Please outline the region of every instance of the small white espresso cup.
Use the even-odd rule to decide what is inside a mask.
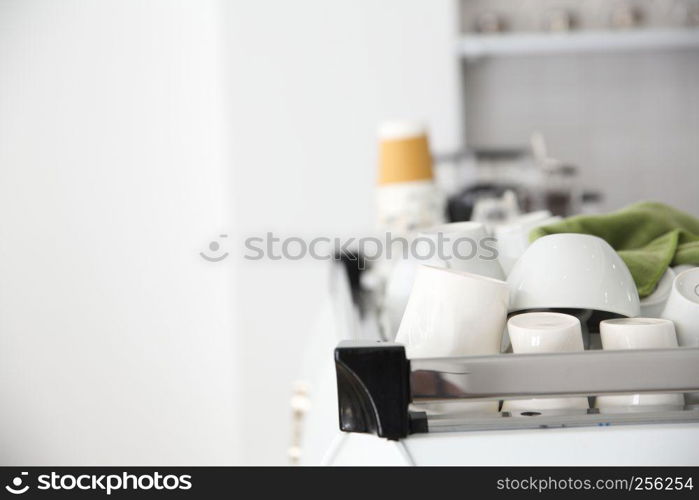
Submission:
[[[509,289],[505,282],[491,278],[450,269],[421,265],[417,272],[412,290],[395,341],[405,345],[407,357],[414,358],[498,354],[507,316]],[[488,412],[497,412],[498,401],[463,403],[463,411]],[[440,405],[432,405],[431,409],[439,412]]]
[[[584,350],[580,320],[574,316],[566,314],[550,312],[534,312],[521,314],[511,317],[507,323],[507,327],[514,354],[529,353],[545,353],[576,352]],[[539,398],[524,400],[508,400],[504,402],[502,410],[516,413],[530,411],[570,409],[587,409],[589,406],[587,397],[572,397],[568,398]]]
[[[679,346],[699,347],[699,267],[683,271],[675,277],[670,294],[661,316],[674,322]]]
[[[423,264],[452,269],[485,276],[501,280],[506,278],[498,259],[494,238],[489,237],[483,224],[471,221],[444,224],[421,230],[413,242],[415,249],[415,258],[421,260]]]
[[[669,348],[678,347],[677,339],[673,322],[666,319],[650,318],[622,318],[618,319],[605,320],[600,323],[600,331],[603,349],[606,350]],[[681,406],[685,403],[683,394],[665,393],[667,394],[604,395],[596,397],[596,407],[601,409],[640,406]]]

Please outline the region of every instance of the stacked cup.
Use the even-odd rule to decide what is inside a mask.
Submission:
[[[677,340],[680,346],[699,347],[699,267],[685,269],[675,277],[670,295],[660,316],[673,321],[677,334]],[[687,404],[699,404],[699,393],[687,393],[686,398]]]
[[[476,222],[461,222],[438,225],[423,230],[412,240],[411,244],[414,254],[403,260],[397,262],[391,272],[387,284],[385,299],[385,309],[391,334],[397,331],[406,308],[417,272],[421,264],[451,269],[498,279],[504,279],[504,274],[500,265],[494,248],[488,246],[490,240],[483,224]]]
[[[622,318],[602,321],[600,327],[603,349],[608,350],[670,348],[678,347],[678,344],[673,323],[667,319],[647,318]],[[605,395],[596,397],[596,407],[601,409],[614,408],[629,408],[637,406],[670,406],[675,407],[684,405],[684,398],[682,394],[636,394],[634,395]]]
[[[508,286],[505,282],[492,278],[456,270],[423,265],[418,269],[411,294],[395,341],[405,344],[408,357],[413,358],[498,354],[506,319],[509,296]],[[460,407],[465,411],[484,412],[498,412],[498,401],[465,404]]]
[[[689,269],[680,273],[675,277],[670,294],[661,316],[674,322],[677,333],[679,345],[695,347],[699,346],[699,267]]]
[[[551,312],[535,312],[521,314],[514,316],[508,321],[507,326],[514,353],[544,353],[577,352],[584,350],[580,320],[571,315]],[[588,409],[588,399],[584,397],[571,397],[569,398],[539,398],[523,400],[508,400],[504,401],[502,410],[516,413],[537,412],[541,410]]]
[[[399,234],[406,234],[417,228],[429,226],[443,221],[443,203],[433,181],[433,168],[426,129],[421,124],[407,121],[394,121],[383,123],[379,130],[379,157],[377,203],[379,223],[380,228]]]
[[[540,353],[575,352],[584,350],[583,329],[579,319],[574,316],[557,312],[529,312],[533,310],[549,309],[578,310],[582,312],[599,311],[626,316],[637,316],[639,312],[639,298],[634,281],[627,267],[611,246],[603,239],[590,235],[566,233],[550,235],[540,238],[530,245],[516,262],[508,276],[511,293],[510,313],[515,314],[508,322],[508,332],[514,353]],[[504,402],[503,410],[517,414],[552,410],[573,409],[584,410],[588,408],[588,399],[584,397],[542,398],[523,400],[509,400]]]
[[[531,310],[556,308],[603,311],[628,318],[603,321],[600,326],[603,348],[608,350],[664,348],[680,345],[699,346],[699,268],[684,271],[675,278],[662,315],[676,323],[677,336],[672,321],[662,319],[636,318],[640,310],[639,297],[631,274],[616,252],[603,240],[593,236],[577,234],[557,234],[541,238],[532,244],[514,266],[506,282],[500,280],[502,270],[486,266],[482,262],[461,260],[448,253],[432,260],[433,265],[419,265],[395,341],[405,344],[408,358],[484,355],[498,354],[508,312],[514,315],[506,323],[514,353],[558,353],[584,351],[582,324],[575,316],[558,312],[531,312]],[[518,414],[556,410],[586,410],[589,406],[586,396],[505,400],[502,410]],[[682,394],[600,395],[595,405],[601,409],[640,406],[676,406],[684,404]],[[467,224],[444,225],[424,233],[426,243],[433,244],[436,235],[444,233],[479,235],[482,228]],[[498,411],[498,401],[482,403],[465,403],[471,410],[493,412]],[[666,295],[664,287],[658,294],[663,303]],[[644,306],[657,306],[648,301]]]

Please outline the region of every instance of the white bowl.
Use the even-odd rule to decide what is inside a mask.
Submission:
[[[564,308],[589,309],[614,313],[629,317],[638,316],[640,308],[637,288],[627,267],[611,246],[604,240],[595,236],[580,234],[564,233],[545,236],[534,241],[514,266],[507,281],[510,286],[510,311],[546,308]]]
[[[494,234],[497,240],[498,258],[505,274],[509,273],[516,262],[525,251],[529,245],[529,233],[534,229],[541,226],[552,224],[561,220],[561,217],[555,217],[547,210],[543,210],[522,215],[512,222],[494,227]]]
[[[660,279],[653,292],[646,297],[640,300],[640,315],[647,318],[659,318],[671,293],[673,281],[676,275],[672,268],[668,268]]]

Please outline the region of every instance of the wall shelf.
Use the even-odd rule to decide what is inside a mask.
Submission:
[[[639,29],[627,31],[584,31],[565,33],[527,33],[484,35],[466,35],[461,37],[458,43],[459,54],[467,60],[496,56],[516,56],[583,53],[604,53],[672,49],[699,48],[699,29]]]

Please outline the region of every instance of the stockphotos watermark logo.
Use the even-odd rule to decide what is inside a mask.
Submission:
[[[20,475],[13,478],[10,485],[6,485],[5,488],[7,491],[13,494],[18,495],[26,493],[29,489],[29,485],[25,483],[25,480],[28,475],[28,472],[21,472]]]
[[[29,472],[21,472],[19,476],[15,476],[5,488],[9,492],[15,495],[22,495],[30,490],[47,491],[74,491],[102,493],[108,495],[116,491],[138,491],[159,490],[163,491],[188,490],[192,489],[192,476],[187,474],[178,475],[172,474],[162,474],[158,472],[143,474],[134,474],[126,472],[109,474],[61,474],[54,472],[36,475],[36,484],[30,485]]]
[[[298,236],[280,236],[270,231],[263,235],[246,237],[243,242],[243,259],[252,261],[269,260],[275,261],[284,260],[298,261],[303,259],[322,260],[344,259],[349,260],[360,260],[361,265],[368,262],[399,257],[428,263],[438,261],[448,264],[452,260],[480,259],[488,261],[497,259],[496,239],[492,237],[484,237],[476,239],[467,237],[456,237],[441,233],[430,236],[420,236],[410,239],[387,232],[383,238],[373,237],[345,238],[321,236],[312,238],[305,238]],[[210,241],[206,250],[200,252],[200,257],[209,262],[221,262],[231,254],[224,246],[228,235],[222,234]]]

